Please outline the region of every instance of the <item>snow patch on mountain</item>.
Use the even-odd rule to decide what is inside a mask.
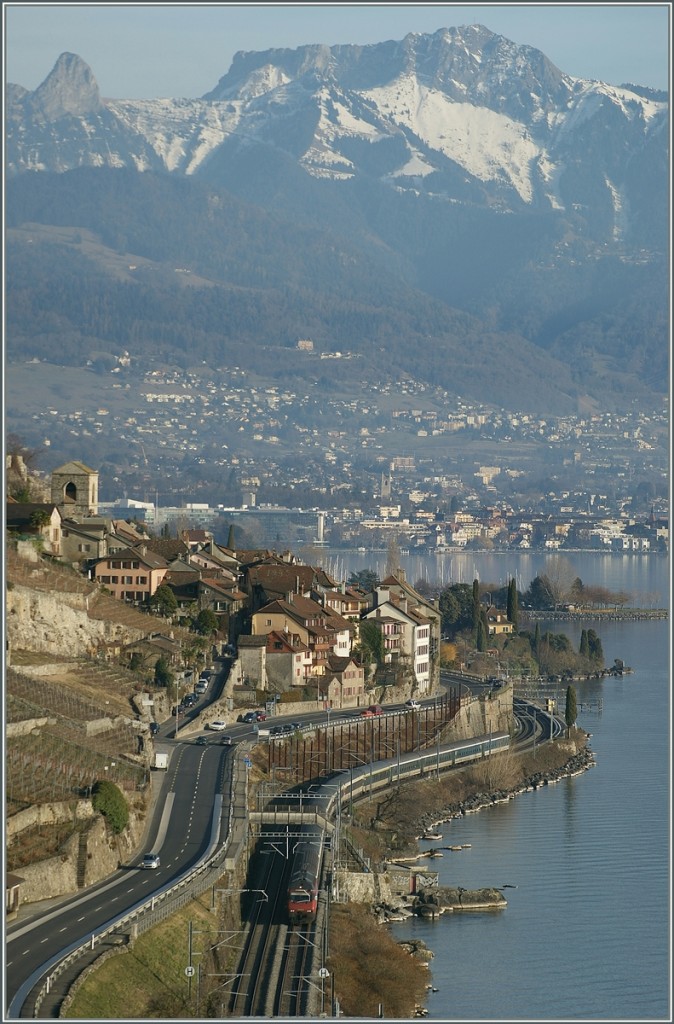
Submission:
[[[173,100],[163,99],[142,101],[109,101],[107,107],[125,127],[148,143],[165,165],[168,171],[181,171],[191,175],[209,155],[237,128],[239,118],[233,104],[212,104],[199,100]]]
[[[406,177],[415,178],[424,177],[435,172],[436,168],[432,165],[416,150],[412,150],[410,160],[401,167],[384,178],[384,180],[394,180],[400,177]]]
[[[541,149],[532,139],[525,126],[488,108],[453,101],[445,94],[420,83],[415,76],[405,75],[385,87],[370,90],[363,94],[375,103],[396,123],[409,129],[431,147],[439,151],[482,181],[507,179],[525,202],[531,202],[533,196],[532,167],[541,155]]]
[[[614,241],[619,242],[621,241],[628,227],[627,204],[626,198],[618,187],[607,177],[605,177],[605,182],[612,200],[614,214],[613,237]]]

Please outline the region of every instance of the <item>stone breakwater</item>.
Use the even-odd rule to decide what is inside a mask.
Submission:
[[[474,890],[446,887],[435,887],[431,890],[423,891],[415,895],[401,896],[390,901],[381,901],[372,908],[379,923],[386,924],[395,921],[403,921],[413,916],[433,920],[445,913],[484,911],[491,911],[503,909],[507,906],[507,901],[499,889],[491,887]]]
[[[501,789],[490,793],[478,792],[463,800],[449,805],[441,811],[439,818],[437,813],[422,816],[419,822],[420,835],[433,830],[438,826],[453,819],[509,800],[525,792],[530,792],[542,786],[553,784],[563,779],[582,774],[595,765],[595,756],[586,746],[573,756],[562,766],[544,771],[533,773],[515,789]]]

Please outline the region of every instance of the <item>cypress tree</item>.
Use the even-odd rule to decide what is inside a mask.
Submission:
[[[582,657],[586,658],[590,658],[590,651],[588,639],[588,634],[586,629],[582,629],[580,641],[579,653]]]
[[[567,688],[566,696],[565,717],[565,721],[567,728],[567,739],[569,735],[571,727],[574,725],[577,717],[577,710],[576,695],[574,687],[570,685]]]
[[[518,632],[518,598],[515,578],[511,578],[508,586],[507,601],[507,617],[509,621],[513,623],[515,632]]]
[[[587,633],[587,638],[589,650],[589,656],[593,662],[603,666],[604,662],[604,654],[601,640],[594,630],[589,629]]]
[[[473,629],[476,630],[480,619],[480,607],[479,584],[478,578],[473,581],[473,606],[472,610],[473,624]]]
[[[540,625],[538,622],[536,624],[534,638],[534,655],[537,661],[539,657],[541,638]]]
[[[476,649],[480,652],[484,652],[486,649],[486,637],[484,624],[481,617],[478,622],[476,644]]]

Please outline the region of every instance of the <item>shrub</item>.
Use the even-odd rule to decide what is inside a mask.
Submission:
[[[105,818],[108,825],[115,834],[119,834],[127,827],[129,819],[129,809],[125,797],[115,784],[106,780],[99,780],[94,785],[92,795],[92,805],[95,811],[100,812]]]

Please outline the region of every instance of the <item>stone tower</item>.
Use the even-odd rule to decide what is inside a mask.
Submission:
[[[51,500],[58,508],[63,517],[77,517],[94,516],[98,514],[98,488],[99,474],[82,463],[77,461],[71,461],[52,471],[51,478]]]

